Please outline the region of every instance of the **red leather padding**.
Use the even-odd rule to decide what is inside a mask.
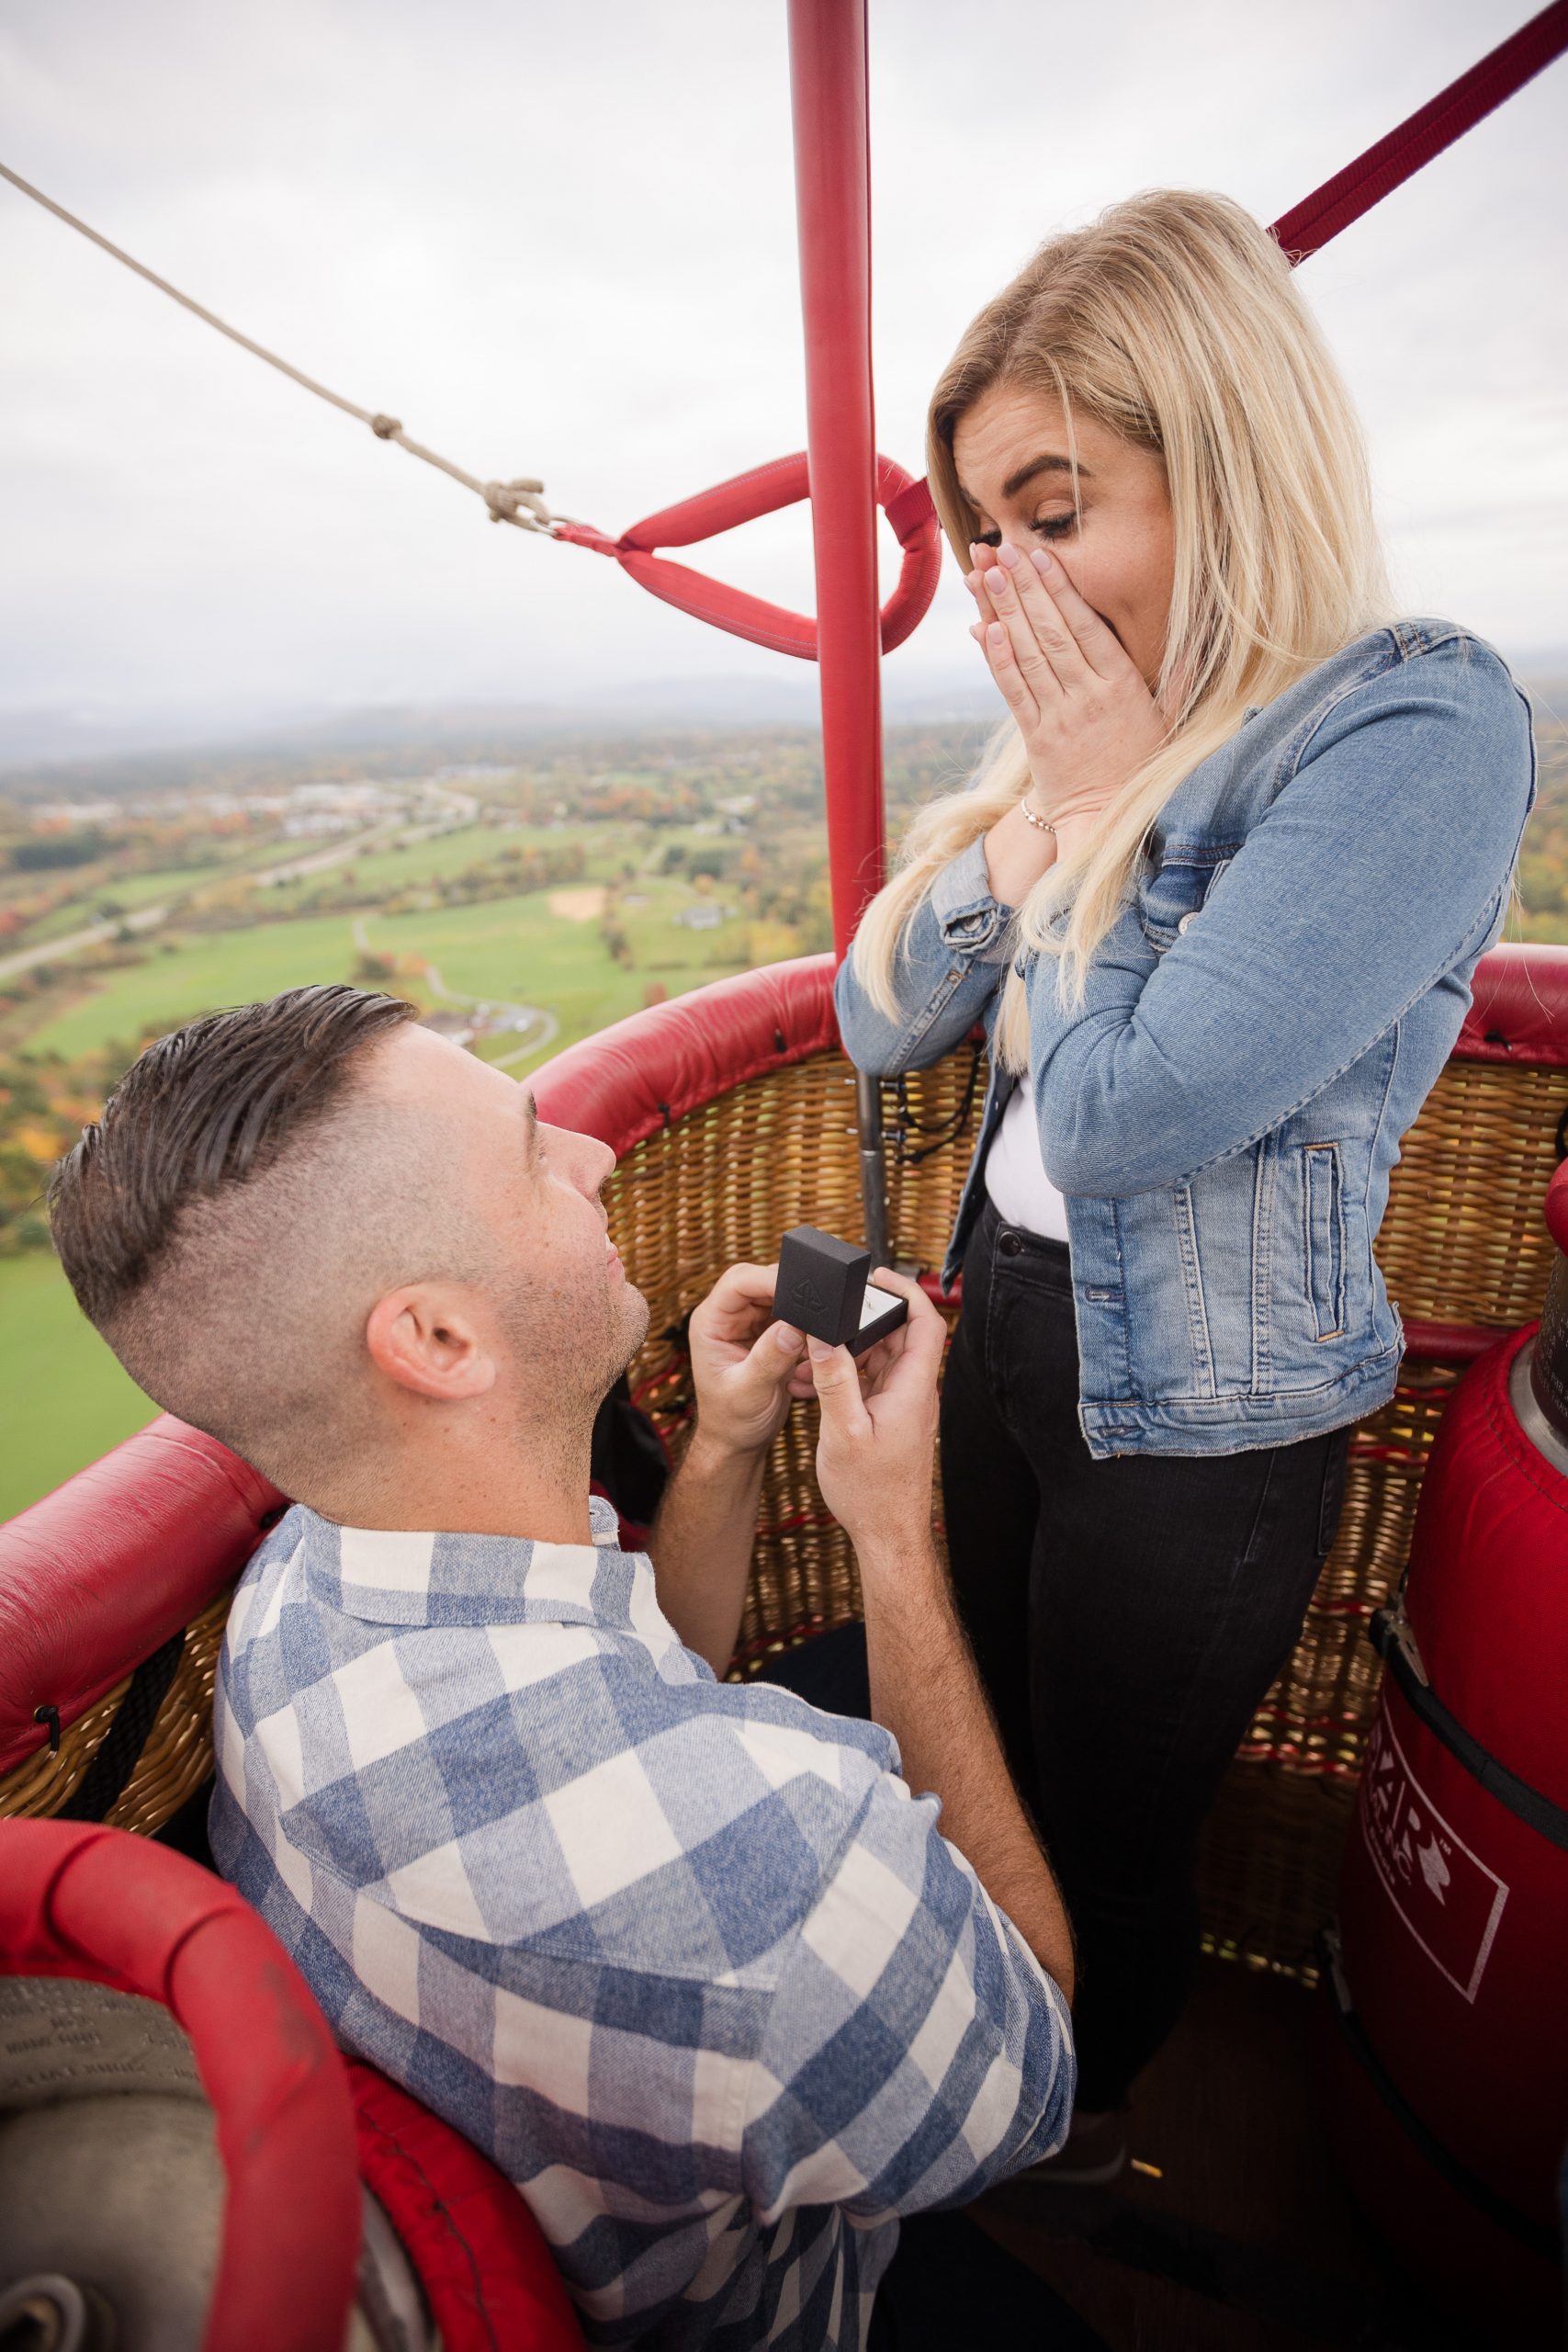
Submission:
[[[8,1771],[44,1743],[46,1731],[35,1718],[39,1706],[57,1707],[62,1726],[73,1722],[235,1579],[261,1538],[263,1521],[285,1502],[278,1491],[219,1442],[164,1415],[0,1528],[0,1773]]]
[[[219,2266],[203,2339],[203,2352],[341,2352],[354,2290],[361,2224],[354,2114],[344,2071],[325,2022],[298,1971],[268,1928],[230,1886],[168,1849],[103,1826],[22,1820],[0,1824],[0,1973],[86,1979],[162,2002],[186,2031],[211,2109],[228,2183]]]
[[[539,1114],[547,1123],[593,1136],[620,1156],[665,1125],[706,1104],[739,1083],[837,1046],[838,1033],[832,1001],[833,956],[828,954],[771,965],[722,981],[634,1015],[565,1050],[539,1069],[531,1081]]]
[[[378,2072],[353,2062],[347,2069],[355,2111],[361,2177],[384,2208],[419,2278],[446,2352],[583,2352],[578,2320],[542,2233],[516,2188],[468,2142]]]
[[[1472,985],[1472,1001],[1454,1052],[1461,1059],[1568,1067],[1568,946],[1510,943],[1493,949],[1478,963]]]

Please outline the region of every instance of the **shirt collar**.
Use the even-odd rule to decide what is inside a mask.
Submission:
[[[589,1498],[592,1543],[570,1545],[504,1536],[357,1529],[331,1522],[308,1509],[300,1509],[306,1579],[315,1598],[347,1614],[378,1623],[403,1625],[470,1625],[534,1622],[579,1623],[637,1631],[653,1596],[652,1568],[646,1555],[621,1551],[615,1510],[604,1498]]]

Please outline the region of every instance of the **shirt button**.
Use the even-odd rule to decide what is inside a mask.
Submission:
[[[1008,1229],[1000,1237],[998,1245],[1001,1254],[1011,1257],[1021,1254],[1023,1244],[1019,1235]]]

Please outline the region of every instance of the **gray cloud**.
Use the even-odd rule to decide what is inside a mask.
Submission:
[[[15,0],[0,30],[0,156],[236,322],[479,472],[542,471],[554,504],[612,527],[804,439],[784,13],[775,0],[610,0],[591,14],[482,0],[268,0],[213,10],[190,0]],[[0,704],[144,707],[517,695],[766,668],[774,658],[720,639],[646,597],[602,560],[488,526],[477,503],[227,346],[6,188],[0,187],[5,433],[0,435]],[[967,316],[1050,228],[1148,184],[1218,186],[1272,218],[1523,19],[1526,8],[1413,0],[1270,6],[1138,0],[1067,40],[1032,0],[987,0],[972,9],[880,0],[872,23],[880,444],[918,469],[925,391]],[[1401,593],[1413,609],[1453,611],[1521,656],[1568,644],[1564,147],[1562,63],[1309,266],[1306,283],[1363,408]],[[715,547],[712,566],[788,604],[811,603],[807,529],[798,511]],[[927,627],[895,661],[904,677],[964,666],[964,597],[950,580]]]

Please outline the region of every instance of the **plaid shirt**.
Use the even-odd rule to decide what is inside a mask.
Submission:
[[[344,2045],[384,2070],[491,2156],[523,2193],[554,2250],[592,2344],[818,2352],[861,2346],[901,2212],[960,2203],[1061,2143],[1076,2075],[1061,1995],[937,1827],[937,1800],[910,1797],[886,1730],[824,1714],[780,1687],[720,1683],[661,1616],[649,1559],[615,1549],[615,1512],[595,1500],[592,1545],[349,1530],[296,1508],[259,1551],[238,1589],[220,1668],[212,1845],[220,1867],[262,1913],[298,1962]]]

